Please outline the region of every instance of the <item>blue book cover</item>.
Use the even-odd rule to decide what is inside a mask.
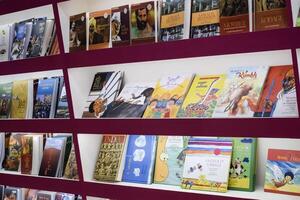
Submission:
[[[156,136],[134,135],[130,135],[129,138],[125,164],[122,181],[127,182],[150,184],[152,181],[154,164],[156,147]]]

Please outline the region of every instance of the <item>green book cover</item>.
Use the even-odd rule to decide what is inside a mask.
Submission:
[[[9,118],[10,110],[11,101],[12,89],[12,83],[3,83],[5,84],[0,84],[0,118]]]

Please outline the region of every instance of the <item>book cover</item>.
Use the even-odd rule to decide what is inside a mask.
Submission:
[[[36,200],[54,200],[55,196],[55,193],[54,192],[42,191],[38,191],[37,195]]]
[[[155,17],[156,13],[155,12],[155,2],[153,1],[148,1],[150,2],[146,2],[137,4],[132,4],[131,7],[131,43],[134,44],[154,43],[155,41],[155,31],[156,33]]]
[[[268,149],[268,155],[266,167],[266,173],[265,178],[264,191],[269,192],[300,196],[300,151],[287,150],[273,149]]]
[[[154,183],[160,184],[177,185],[177,186],[181,185],[181,182],[185,157],[185,149],[186,149],[189,137],[187,136],[158,136],[155,167],[154,179]]]
[[[105,10],[93,12],[89,14],[89,50],[99,49],[103,48],[107,48],[109,47],[110,35],[110,20],[111,10],[109,9],[110,10]]]
[[[154,164],[155,160],[156,142],[156,136],[147,135],[130,135],[128,140],[128,144],[125,162],[125,166],[124,168],[122,181],[126,182],[130,182],[148,184],[152,183]]]
[[[229,189],[234,190],[250,191],[254,191],[255,189],[255,179],[256,159],[256,155],[257,139],[255,138],[232,138],[233,145],[232,152],[232,159],[230,167],[229,179],[229,183],[228,185]]]
[[[119,118],[138,117],[142,117],[143,114],[147,106],[150,101],[151,96],[154,90],[154,83],[133,83],[131,84],[126,84],[117,98],[107,106],[107,108],[103,115],[103,117],[114,117]]]
[[[235,1],[231,0],[220,0],[220,31],[221,35],[225,35],[239,33],[245,33],[250,31],[249,22],[249,9],[248,0],[239,0]]]
[[[14,188],[6,187],[4,190],[4,200],[19,200],[20,197],[18,195],[18,189]]]
[[[111,16],[112,14],[111,21],[111,31],[112,47],[125,46],[131,45],[130,44],[130,18],[129,5],[123,5],[125,6],[115,7],[111,9]]]
[[[127,146],[127,140],[128,140],[126,135],[103,135],[102,142],[100,148],[100,149],[96,163],[94,174],[94,179],[100,181],[121,181],[123,171],[124,167],[125,157]]]
[[[0,185],[0,199],[3,200],[4,198],[4,194],[5,186],[4,185]]]
[[[4,140],[4,157],[3,159],[1,168],[5,168],[4,169],[8,168],[8,164],[7,162],[9,154],[9,145],[11,133],[9,132],[5,132],[4,135],[5,133]]]
[[[73,179],[79,179],[78,172],[76,157],[74,145],[72,145],[72,148],[68,159],[64,173],[64,178]]]
[[[227,192],[228,184],[228,178],[230,166],[232,149],[232,142],[218,139],[203,139],[191,138],[188,144],[188,149],[187,147],[183,171],[183,175],[181,187],[185,189],[205,190],[209,191],[220,192]]]
[[[230,68],[227,74],[227,78],[224,85],[224,89],[222,91],[218,100],[217,105],[214,112],[213,117],[217,118],[236,117],[253,117],[259,98],[263,85],[266,75],[268,67],[264,66],[248,66],[244,67],[236,67]]]
[[[43,56],[45,56],[47,52],[47,50],[50,44],[51,38],[53,31],[55,28],[55,24],[54,19],[47,19],[46,22],[44,33],[44,37],[42,42],[41,51],[40,55]]]
[[[69,52],[73,52],[82,50],[86,50],[86,39],[87,41],[86,34],[86,13],[81,13],[81,14],[70,16],[70,22],[69,41]]]
[[[183,0],[162,0],[160,3],[160,11],[161,9],[160,16],[160,41],[170,41],[183,39],[184,35],[184,19],[185,5],[185,1]]]
[[[69,113],[67,97],[65,84],[63,84],[57,106],[56,111],[55,118],[69,118]]]
[[[254,0],[254,24],[253,22],[254,27],[254,31],[268,30],[275,29],[284,28],[288,28],[289,26],[289,12],[287,6],[288,1],[284,0],[276,1]]]
[[[9,53],[7,53],[11,50],[9,48],[10,26],[8,25],[1,25],[0,28],[0,62],[7,61],[8,61],[9,57]]]
[[[25,195],[24,200],[36,200],[37,198],[37,194],[38,190],[34,189],[29,189],[27,193]]]
[[[22,147],[21,156],[21,173],[24,174],[31,174],[33,165],[33,137],[29,135],[24,135],[22,136],[21,137],[21,143]]]
[[[300,7],[298,13],[296,20],[296,27],[300,27]]]
[[[0,118],[9,118],[11,109],[10,110],[11,105],[12,87],[12,83],[3,83],[5,84],[0,84]]]
[[[23,80],[19,81],[14,81],[12,87],[12,96],[11,111],[10,118],[12,118],[25,119],[27,115],[28,96],[28,81],[26,80]]]
[[[200,118],[211,118],[213,114],[215,108],[217,104],[218,99],[224,86],[225,78],[226,80],[226,75],[212,75],[206,76],[196,75],[187,94],[183,103],[177,115],[177,117]]]
[[[296,84],[295,77],[292,65],[288,65],[286,66],[272,66],[270,67],[258,102],[257,109],[253,117],[298,117],[298,111],[296,89]]]
[[[11,134],[10,138],[9,139],[8,154],[7,156],[5,170],[12,171],[19,171],[21,158],[22,148],[21,139],[21,135],[19,134]]]
[[[192,12],[191,19],[190,38],[202,38],[221,35],[220,34],[220,12],[219,8],[220,4],[219,0],[192,0],[192,9],[191,7]]]
[[[174,75],[166,76],[162,78],[158,81],[156,85],[153,93],[151,97],[150,102],[145,111],[143,118],[175,118],[179,109],[183,102],[183,101],[192,81],[193,75],[189,74]]]
[[[5,149],[5,134],[4,132],[0,132],[0,169],[2,169],[2,165],[5,158],[5,152],[6,154]]]

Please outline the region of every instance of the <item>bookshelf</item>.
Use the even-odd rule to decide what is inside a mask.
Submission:
[[[126,183],[113,183],[94,182],[91,178],[91,169],[95,162],[88,155],[94,156],[84,144],[100,143],[99,133],[127,133],[179,135],[228,136],[247,136],[258,137],[262,145],[269,144],[276,147],[300,149],[299,144],[299,118],[279,119],[143,119],[80,119],[81,107],[80,103],[86,96],[94,72],[110,69],[123,69],[129,76],[125,82],[134,81],[135,69],[144,74],[152,74],[146,69],[159,68],[157,64],[166,66],[162,73],[166,73],[174,64],[177,71],[183,70],[199,72],[206,69],[194,65],[198,63],[204,64],[214,62],[214,68],[209,69],[218,71],[225,59],[228,66],[232,64],[229,60],[238,56],[241,64],[247,64],[246,58],[254,63],[271,65],[293,64],[295,68],[297,84],[297,95],[300,100],[299,87],[298,62],[300,54],[300,29],[295,27],[290,28],[200,39],[187,39],[173,42],[105,49],[93,51],[85,51],[73,53],[68,53],[68,16],[75,14],[108,8],[129,3],[141,2],[146,0],[121,0],[113,1],[105,0],[101,1],[91,0],[29,0],[20,2],[15,0],[1,0],[0,5],[0,24],[9,18],[11,22],[40,15],[55,17],[57,23],[59,40],[62,54],[53,56],[36,58],[0,63],[0,78],[13,76],[20,78],[19,74],[41,72],[57,70],[64,74],[69,104],[71,119],[0,120],[0,131],[25,132],[73,132],[80,177],[79,181],[11,174],[5,173],[0,173],[0,184],[41,189],[57,191],[81,194],[85,200],[91,196],[115,199],[171,199],[231,199],[235,198],[246,199],[299,199],[299,197],[268,193],[263,193],[262,178],[264,174],[263,169],[259,170],[260,181],[255,192],[248,192],[230,191],[226,194],[210,192],[183,190],[178,187],[157,185],[146,185]],[[292,5],[289,9],[293,14],[290,18],[290,24],[294,24],[295,18],[300,5],[299,0],[290,0]],[[259,156],[266,156],[266,150],[258,149]],[[99,145],[95,144],[92,151],[96,152]],[[193,64],[191,68],[182,65],[186,63]],[[85,169],[88,162],[90,170]],[[93,141],[90,137],[99,139]],[[264,163],[263,159],[257,163]],[[155,76],[149,76],[154,80]],[[261,59],[256,60],[257,56]]]

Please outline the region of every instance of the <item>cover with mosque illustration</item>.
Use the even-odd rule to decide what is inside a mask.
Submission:
[[[148,184],[152,183],[153,172],[155,159],[156,143],[156,136],[147,135],[130,135],[129,138],[127,151],[126,155],[125,168],[124,168],[122,181],[127,182],[131,182]]]
[[[286,194],[291,195],[295,195],[300,196],[300,151],[288,150],[272,149],[268,149],[268,157],[266,167],[266,171],[264,189],[265,192],[270,192]]]

